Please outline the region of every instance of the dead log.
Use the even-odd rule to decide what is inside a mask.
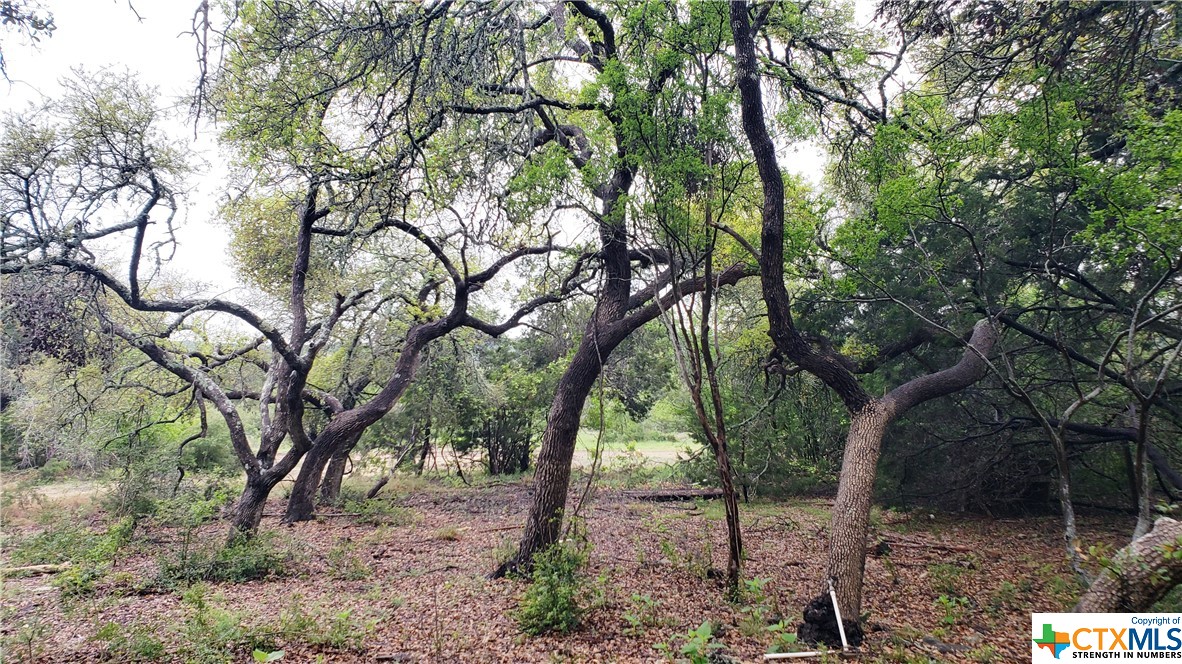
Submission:
[[[626,490],[620,492],[623,497],[634,500],[656,502],[664,502],[687,501],[698,499],[723,499],[723,492],[718,489],[669,489],[667,490]]]
[[[0,575],[5,577],[20,576],[32,576],[61,573],[71,567],[73,563],[67,562],[59,564],[43,564],[20,567],[0,569]]]
[[[879,535],[882,540],[892,546],[907,546],[950,551],[970,553],[979,551],[978,548],[945,543],[924,538],[910,537],[891,533]]]

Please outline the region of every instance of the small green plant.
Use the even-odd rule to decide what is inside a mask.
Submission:
[[[711,539],[705,535],[695,539],[691,534],[683,532],[676,535],[676,541],[663,537],[659,541],[659,546],[664,557],[676,568],[701,579],[705,579],[709,577],[713,555],[712,550],[713,544]],[[667,527],[662,524],[663,529]]]
[[[958,596],[950,597],[946,595],[942,595],[936,599],[934,603],[936,607],[941,613],[941,617],[940,621],[942,625],[949,627],[954,625],[967,614],[970,604],[968,598]]]
[[[95,589],[96,581],[102,578],[103,573],[99,568],[88,565],[78,565],[69,567],[60,572],[52,579],[51,584],[60,590],[63,598],[77,598],[92,594]]]
[[[517,544],[516,540],[510,537],[503,537],[487,556],[491,559],[492,567],[497,567],[510,560],[517,554]]]
[[[772,641],[767,650],[768,654],[791,652],[796,649],[797,643],[797,636],[793,624],[781,621],[767,626],[766,630],[772,637]]]
[[[576,537],[556,544],[535,555],[531,583],[522,598],[515,616],[520,628],[527,634],[538,635],[550,632],[568,633],[577,626],[584,612],[580,602],[584,600],[586,582],[583,571],[587,561],[584,539]]]
[[[928,569],[929,581],[934,591],[941,595],[956,595],[960,594],[961,579],[966,570],[958,565],[946,563],[932,564]]]
[[[668,642],[662,642],[654,645],[655,649],[671,659],[690,664],[709,664],[712,652],[726,647],[715,639],[714,628],[710,622],[706,621],[696,628],[682,635],[677,635]],[[675,643],[680,641],[681,645],[675,649],[669,642]],[[674,658],[675,654],[680,656]]]
[[[354,651],[361,650],[366,639],[376,627],[377,620],[362,620],[354,616],[350,609],[334,613],[320,607],[314,607],[309,611],[302,596],[295,595],[287,602],[287,606],[280,615],[278,632],[286,638],[317,646],[326,646],[337,650]]]
[[[626,634],[638,636],[652,628],[662,626],[668,622],[660,607],[660,603],[649,595],[633,594],[630,598],[632,605],[631,609],[623,614],[623,618],[628,625],[624,630]]]
[[[182,600],[192,611],[182,633],[183,644],[182,649],[188,662],[203,664],[220,664],[231,661],[241,661],[242,654],[256,650],[272,650],[273,646],[268,637],[244,625],[244,614],[227,610],[216,605],[208,596],[208,589],[204,584],[195,583],[182,593]]]
[[[995,645],[982,645],[968,652],[967,655],[970,660],[982,664],[992,664],[1003,661],[1003,657]]]
[[[36,616],[21,622],[17,627],[6,622],[8,629],[15,628],[11,635],[4,638],[3,659],[7,662],[7,654],[18,654],[27,661],[35,661],[42,652],[45,638],[49,630],[48,626],[42,620],[40,616]]]
[[[768,626],[767,616],[770,609],[766,593],[764,589],[770,579],[757,577],[752,579],[744,579],[736,590],[734,600],[743,604],[739,609],[740,615],[737,626],[740,632],[747,637],[756,637],[763,634]]]
[[[454,525],[449,525],[439,528],[434,535],[434,539],[445,541],[458,541],[460,538],[460,533],[458,528]]]
[[[991,595],[987,609],[990,614],[995,616],[1008,611],[1017,609],[1019,605],[1017,599],[1019,588],[1009,581],[1003,581],[998,587],[996,591]]]
[[[252,652],[253,661],[265,663],[274,662],[282,659],[285,655],[285,651],[281,650],[273,651],[266,651],[259,649],[257,649]]]

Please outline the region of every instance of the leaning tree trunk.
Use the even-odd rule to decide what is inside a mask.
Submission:
[[[362,436],[359,432],[331,456],[321,482],[320,499],[320,504],[332,505],[339,502],[342,483],[346,468],[349,464],[350,455]]]
[[[841,609],[846,636],[852,645],[860,644],[863,634],[860,625],[861,600],[870,512],[877,464],[885,431],[892,418],[887,408],[877,401],[873,401],[852,416],[844,453],[840,481],[831,519],[826,585],[819,597],[805,610],[805,622],[798,633],[803,642],[841,644],[840,636],[828,592],[828,581],[833,582]]]
[[[558,384],[543,436],[535,473],[533,502],[525,530],[516,555],[499,566],[491,575],[495,579],[510,573],[527,571],[535,554],[547,548],[558,540],[570,481],[571,469],[583,407],[601,370],[601,356],[606,356],[610,349],[594,342],[595,332],[593,328],[588,331]]]
[[[415,376],[423,349],[432,341],[455,329],[461,320],[454,312],[450,317],[414,326],[408,334],[391,379],[381,391],[366,405],[337,413],[320,434],[306,453],[288,501],[284,522],[289,523],[311,520],[315,513],[315,498],[326,466],[334,455],[344,448],[350,449],[367,428],[391,410],[406,391]]]
[[[1152,530],[1115,554],[1112,561],[1084,594],[1074,608],[1075,612],[1092,612],[1105,613],[1145,611],[1182,581],[1182,522],[1162,517],[1155,522]]]

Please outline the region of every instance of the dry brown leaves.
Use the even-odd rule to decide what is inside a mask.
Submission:
[[[602,598],[577,631],[566,636],[525,637],[511,618],[523,582],[485,579],[494,564],[494,551],[514,541],[528,505],[528,485],[513,484],[467,489],[433,489],[398,501],[417,516],[411,525],[364,526],[345,516],[285,527],[272,517],[263,522],[295,551],[294,575],[269,581],[214,585],[215,605],[240,612],[261,629],[275,624],[281,611],[294,601],[328,616],[344,611],[376,621],[358,652],[278,640],[287,653],[281,662],[647,662],[664,660],[653,644],[667,642],[708,620],[715,625],[728,654],[742,661],[759,661],[771,635],[740,630],[741,607],[727,601],[717,582],[702,577],[708,559],[713,566],[725,565],[725,529],[719,505],[639,502],[608,492],[584,512],[593,548],[589,573]],[[857,661],[977,661],[991,654],[996,662],[1024,661],[1032,611],[1062,611],[1077,593],[1062,554],[1056,518],[1003,521],[970,517],[887,513],[874,528],[870,543],[887,542],[867,563],[865,609],[869,611],[867,642]],[[151,527],[140,532],[136,552],[117,561],[91,598],[64,603],[43,577],[6,580],[2,605],[10,656],[22,656],[11,645],[19,625],[42,624],[37,662],[104,662],[104,646],[92,639],[100,624],[147,625],[175,653],[180,652],[179,628],[193,613],[176,592],[136,593],[128,589],[155,575],[159,552],[180,546],[178,531]],[[823,571],[828,502],[805,499],[788,504],[745,506],[746,577],[766,579],[766,615],[796,622],[801,608],[817,592]],[[1129,525],[1107,518],[1084,518],[1081,529],[1089,540],[1117,544]],[[624,616],[636,611],[642,594],[660,620],[639,634]],[[203,528],[202,537],[220,538],[222,527]],[[236,652],[229,661],[250,661],[248,652]]]

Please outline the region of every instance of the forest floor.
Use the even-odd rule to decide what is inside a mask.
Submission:
[[[285,652],[280,662],[667,662],[666,649],[676,654],[705,621],[712,625],[709,640],[734,661],[757,662],[777,636],[767,626],[782,620],[792,629],[822,576],[830,502],[821,498],[743,505],[747,590],[742,600],[730,601],[710,570],[725,566],[725,524],[717,502],[644,502],[604,487],[582,512],[591,547],[584,592],[588,610],[577,629],[567,635],[525,636],[513,617],[526,584],[519,580],[488,580],[485,575],[511,550],[529,504],[528,481],[485,482],[469,487],[412,479],[394,482],[383,499],[322,511],[316,522],[280,525],[280,496],[268,508],[262,545],[239,561],[237,570],[271,572],[259,580],[177,582],[185,569],[198,569],[226,534],[222,522],[185,527],[144,519],[108,562],[88,566],[89,553],[66,574],[5,579],[0,605],[5,662],[190,661],[251,661],[252,648]],[[1031,612],[1065,610],[1079,591],[1063,559],[1059,521],[1054,517],[1007,520],[914,511],[875,510],[871,542],[880,552],[866,562],[867,640],[854,662],[1028,661]],[[45,499],[23,507],[25,519],[6,519],[3,566],[13,565],[13,552],[88,546],[102,552],[102,510],[63,507]],[[1120,518],[1083,515],[1081,529],[1086,541],[1118,547],[1131,525]],[[53,539],[58,531],[84,540]]]

